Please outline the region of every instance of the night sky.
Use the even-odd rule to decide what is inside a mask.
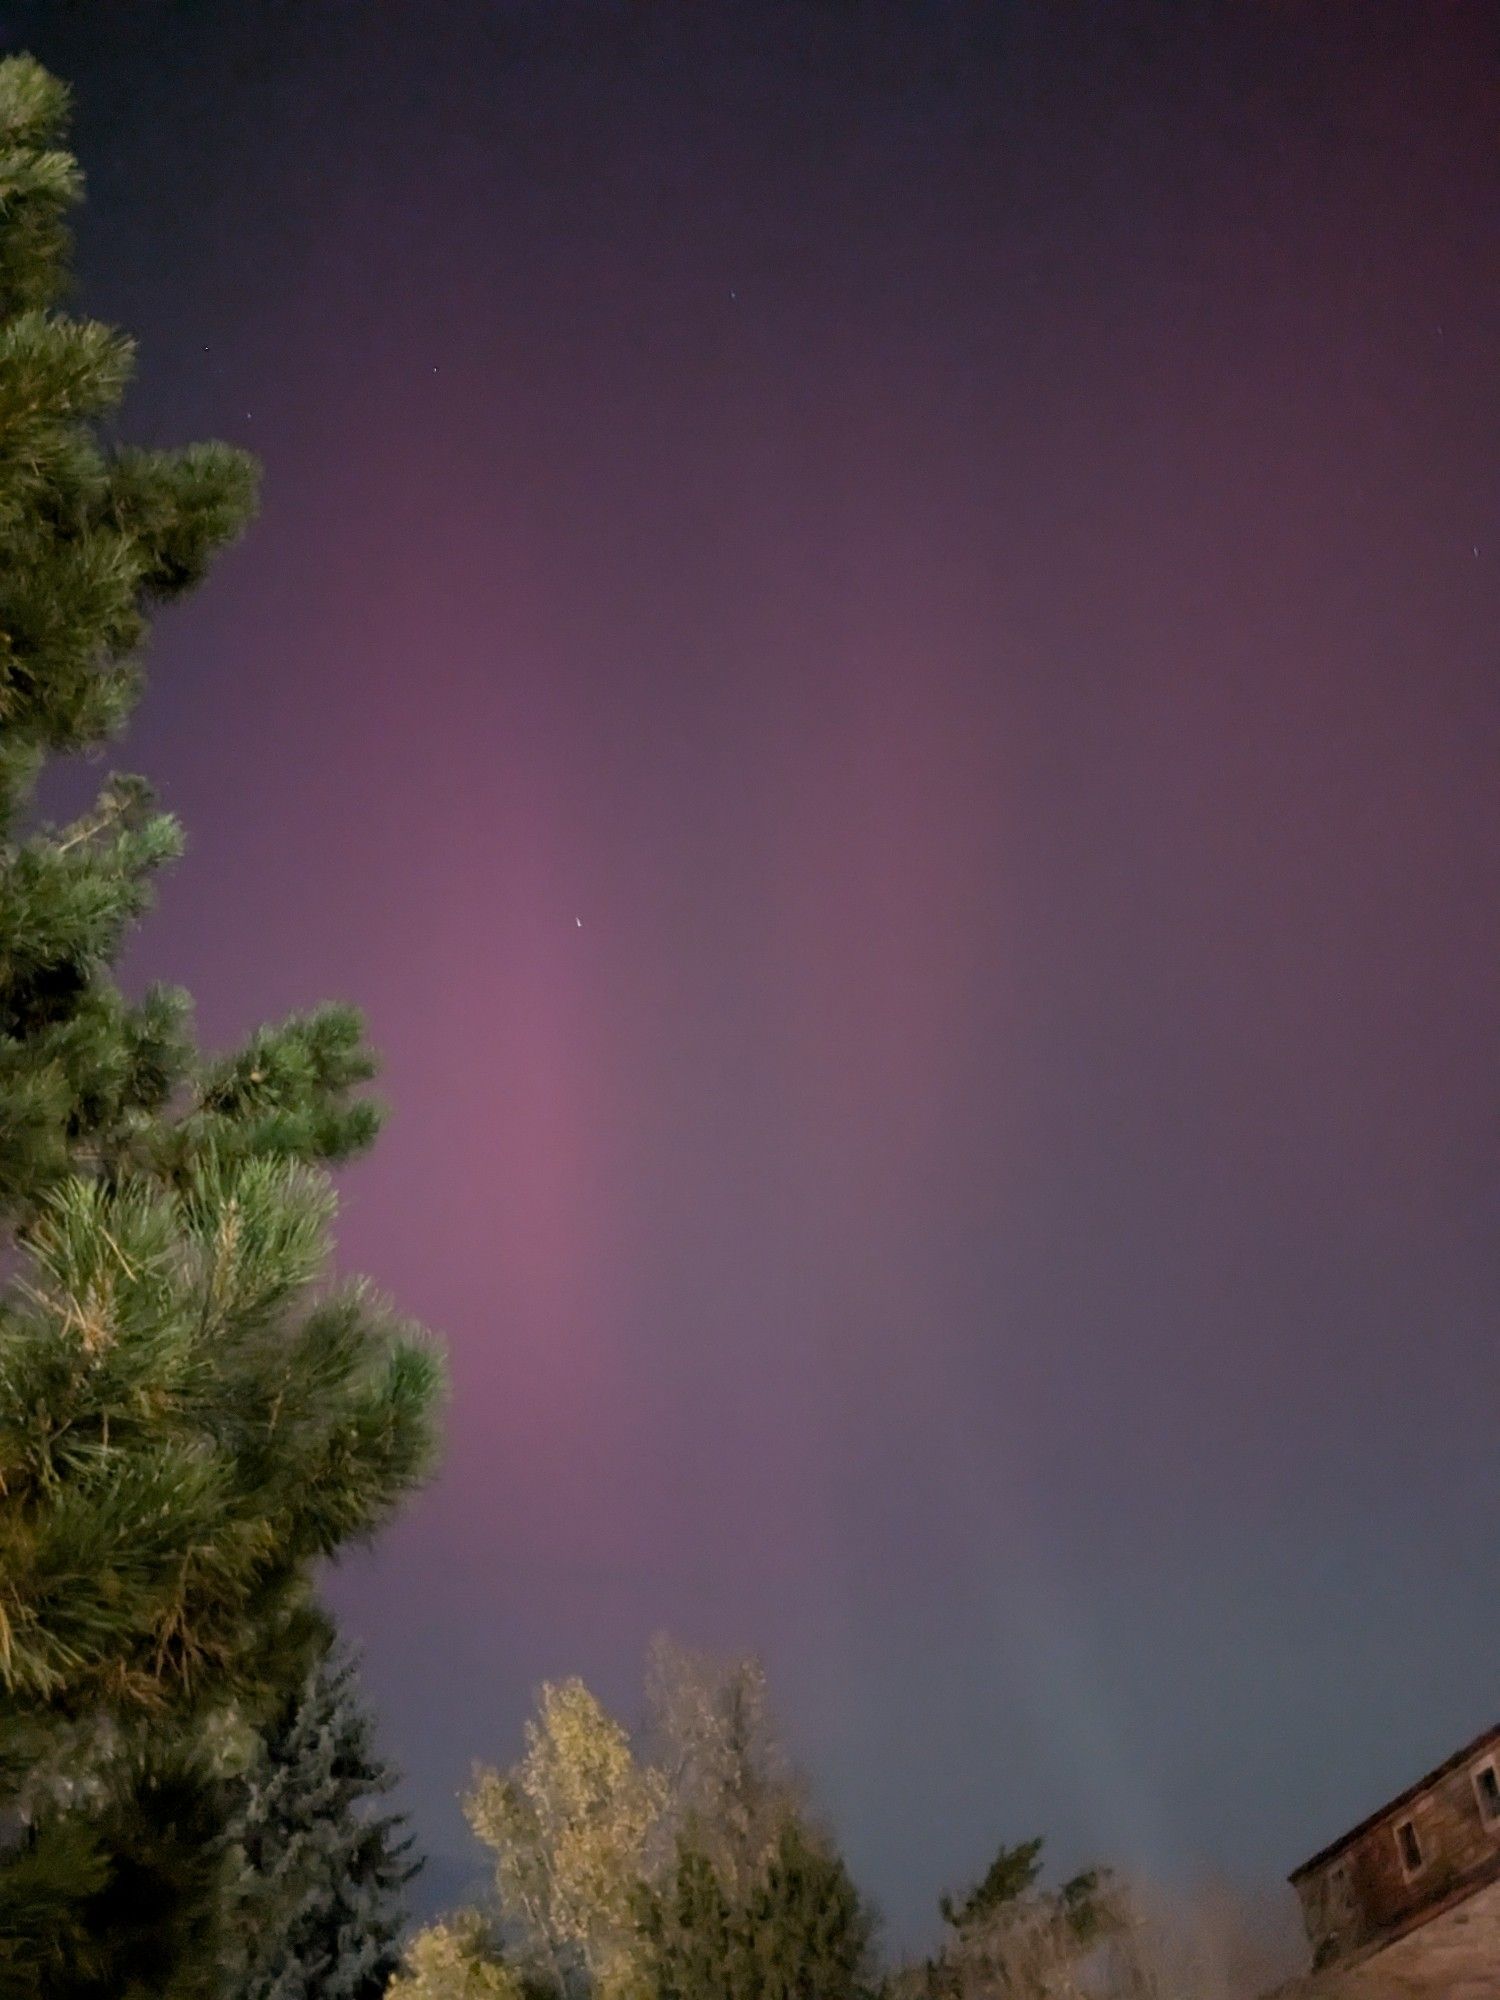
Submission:
[[[80,236],[81,298],[142,339],[129,436],[245,441],[266,461],[264,520],[156,640],[152,688],[123,762],[154,777],[191,838],[128,971],[190,985],[210,1040],[333,995],[367,1009],[395,1116],[376,1155],[347,1174],[340,1252],[448,1338],[455,1391],[445,1472],[399,1526],[331,1580],[444,1886],[470,1853],[454,1799],[474,1756],[513,1757],[533,1684],[575,1670],[628,1713],[650,1633],[758,1651],[855,1870],[905,1939],[1000,1840],[1047,1831],[1061,1865],[1093,1858],[1267,1883],[1497,1717],[1500,1351],[1500,25],[1482,4],[964,4],[962,0],[537,0],[0,6],[0,38],[73,79],[91,198]]]

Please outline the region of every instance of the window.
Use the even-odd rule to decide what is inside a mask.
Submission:
[[[1329,1869],[1326,1888],[1326,1901],[1329,1917],[1335,1926],[1345,1924],[1352,1914],[1353,1904],[1348,1863],[1340,1860]]]
[[[1492,1758],[1474,1769],[1471,1775],[1481,1817],[1489,1826],[1500,1826],[1500,1776],[1497,1772],[1496,1760]]]
[[[1408,1819],[1400,1822],[1395,1829],[1397,1847],[1404,1873],[1409,1877],[1419,1873],[1425,1863],[1422,1848],[1413,1821]]]

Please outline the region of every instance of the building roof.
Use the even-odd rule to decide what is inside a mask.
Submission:
[[[1500,1747],[1500,1722],[1484,1732],[1346,1832],[1291,1871],[1288,1880],[1293,1883],[1332,1859],[1353,1842],[1426,1792],[1441,1779],[1491,1748]]]

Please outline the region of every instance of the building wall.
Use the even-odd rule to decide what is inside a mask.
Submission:
[[[1275,2000],[1496,2000],[1500,1992],[1500,1881],[1495,1881],[1350,1967],[1336,1967],[1277,1995]]]
[[[1486,1822],[1472,1776],[1487,1759],[1500,1753],[1498,1738],[1350,1840],[1310,1875],[1301,1877],[1296,1884],[1316,1962],[1323,1963],[1357,1949],[1448,1895],[1468,1876],[1481,1872],[1500,1855],[1500,1820]],[[1410,1819],[1423,1849],[1423,1866],[1410,1877],[1403,1867],[1396,1836],[1399,1824]]]

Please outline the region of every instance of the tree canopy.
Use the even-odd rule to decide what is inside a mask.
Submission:
[[[359,1089],[374,1073],[359,1018],[348,1006],[318,1006],[217,1055],[198,1049],[187,995],[165,985],[127,994],[113,966],[182,835],[139,776],[108,774],[89,808],[57,824],[41,811],[39,785],[57,760],[98,755],[125,727],[144,686],[141,652],[153,610],[194,587],[254,513],[257,472],[247,455],[218,443],[150,452],[105,437],[132,371],[130,339],[66,309],[71,210],[83,186],[67,144],[67,90],[30,58],[0,61],[0,1345],[0,1994],[192,1992],[208,1959],[202,1820],[241,1732],[301,1675],[326,1633],[315,1595],[316,1564],[380,1524],[433,1463],[440,1366],[431,1345],[363,1283],[327,1280],[335,1205],[327,1170],[372,1142],[380,1114]],[[132,1910],[162,1897],[159,1962],[142,1972],[100,1928],[100,1909],[129,1884]]]
[[[470,1911],[421,1933],[409,1948],[405,1977],[392,1988],[393,2000],[467,2000],[471,1994],[524,1992],[533,2000],[857,2000],[867,1986],[872,1922],[829,1835],[809,1819],[772,1716],[761,1666],[752,1659],[718,1661],[659,1640],[649,1662],[643,1751],[579,1680],[542,1687],[521,1758],[505,1771],[481,1766],[466,1804],[470,1823],[495,1858],[495,1899],[489,1916]]]

